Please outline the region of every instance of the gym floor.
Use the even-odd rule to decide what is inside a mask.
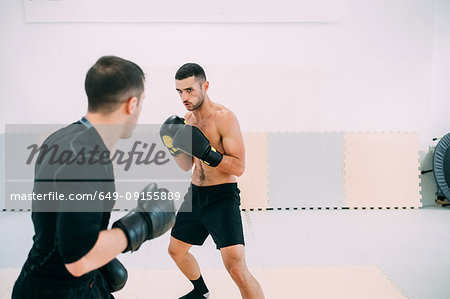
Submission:
[[[262,211],[242,212],[246,242],[246,255],[249,268],[262,285],[267,298],[415,298],[419,299],[450,298],[450,257],[446,251],[450,246],[450,236],[446,230],[450,227],[449,211],[445,208],[435,207],[425,207],[420,209],[382,210],[332,210]],[[191,286],[167,254],[169,234],[146,243],[135,253],[118,256],[129,272],[129,281],[123,290],[115,294],[116,298],[177,298],[190,290]],[[0,234],[3,244],[0,248],[0,298],[10,298],[12,286],[32,244],[33,228],[29,213],[1,212],[0,217]],[[206,282],[211,290],[211,299],[240,298],[239,291],[227,274],[222,263],[220,254],[209,237],[202,247],[193,247],[192,252],[199,262]],[[118,218],[125,213],[113,213],[112,220]]]

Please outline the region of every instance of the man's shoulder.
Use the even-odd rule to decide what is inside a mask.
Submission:
[[[78,123],[73,123],[71,124],[66,126],[54,132],[50,135],[48,136],[44,142],[46,144],[61,144],[73,142],[75,140],[79,140],[81,136],[81,138],[86,137],[82,135],[84,134],[83,133],[87,132],[87,128],[83,125]]]
[[[235,115],[230,109],[221,104],[216,104],[214,115],[215,120],[220,123],[232,121],[238,120],[237,119]]]
[[[42,145],[49,146],[56,146],[60,149],[64,149],[70,151],[78,151],[82,148],[87,149],[93,148],[97,145],[98,147],[103,148],[103,143],[100,137],[92,131],[95,128],[88,128],[84,125],[79,123],[73,123],[54,132],[45,139]]]
[[[86,128],[83,124],[75,123],[58,130],[51,134],[40,146],[38,156],[36,162],[36,176],[40,178],[55,177],[80,179],[86,176],[92,177],[105,172],[103,169],[109,161],[102,163],[98,162],[101,155],[109,157],[109,153],[105,154],[106,149],[102,142],[101,138],[89,131],[94,128]]]

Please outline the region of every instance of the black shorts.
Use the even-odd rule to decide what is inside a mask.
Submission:
[[[237,186],[237,182],[211,186],[198,186],[191,184],[184,198],[184,201],[176,217],[176,221],[171,233],[173,237],[186,243],[193,245],[202,245],[210,233],[218,249],[229,246],[240,244],[244,245],[244,240],[240,208],[240,191]]]

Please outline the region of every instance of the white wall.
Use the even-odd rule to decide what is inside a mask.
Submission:
[[[449,114],[450,110],[450,1],[446,0],[436,0],[433,36],[432,73],[431,114],[432,121],[430,130],[435,137],[440,137],[450,132],[450,118]]]
[[[173,76],[178,67],[185,62],[197,62],[204,67],[211,83],[210,94],[212,98],[231,108],[239,116],[243,131],[418,131],[421,141],[421,149],[426,151],[431,143],[430,138],[449,132],[446,112],[450,110],[448,80],[450,73],[450,2],[445,0],[348,0],[341,21],[328,23],[281,23],[275,24],[253,23],[205,23],[201,24],[163,23],[25,23],[22,0],[2,0],[0,7],[0,80],[1,94],[0,125],[11,123],[67,123],[78,119],[87,110],[83,86],[85,73],[100,55],[113,54],[133,61],[140,65],[147,74],[147,102],[140,123],[161,123],[169,114],[183,114],[184,110],[174,90]]]

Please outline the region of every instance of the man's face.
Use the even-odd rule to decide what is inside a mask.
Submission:
[[[183,103],[188,111],[192,111],[200,107],[203,102],[204,98],[204,89],[198,79],[192,76],[182,80],[176,80],[176,89]]]

